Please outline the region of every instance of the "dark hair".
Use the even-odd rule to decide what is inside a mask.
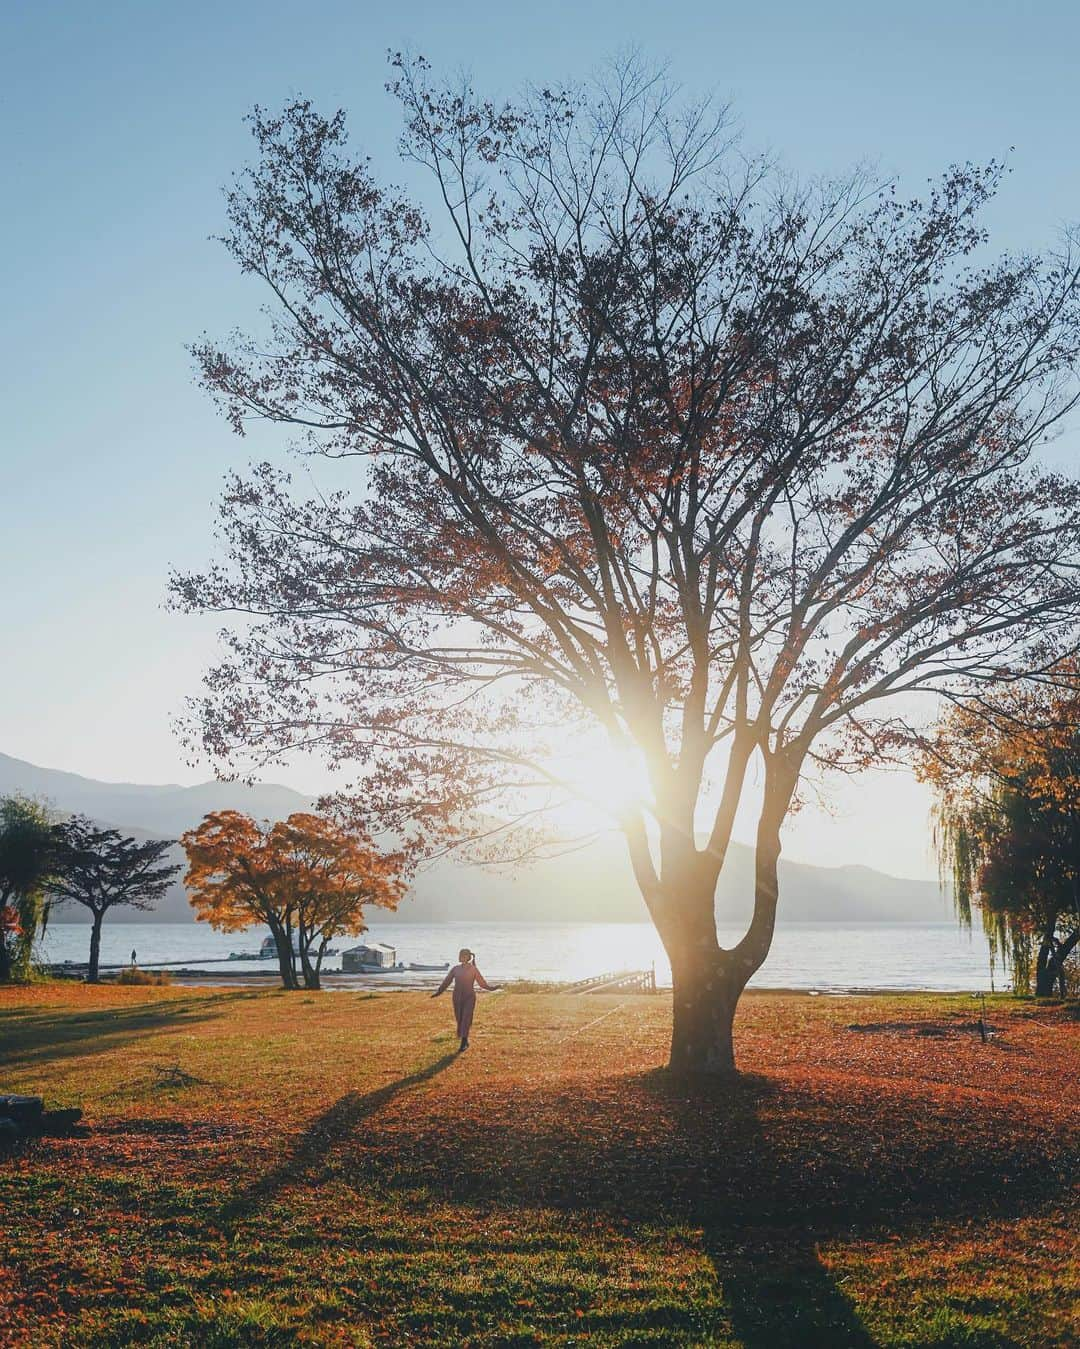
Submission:
[[[467,948],[460,948],[458,957],[459,961],[473,961],[475,958],[474,953]]]

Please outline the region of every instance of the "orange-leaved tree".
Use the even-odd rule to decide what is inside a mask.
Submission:
[[[298,948],[305,985],[317,989],[323,957],[331,940],[343,934],[357,934],[365,930],[363,906],[371,904],[388,909],[395,909],[404,892],[404,853],[381,853],[367,837],[345,829],[326,817],[296,812],[285,821],[275,825],[269,834],[273,846],[282,860],[282,885],[295,899]]]
[[[381,852],[366,835],[353,828],[346,830],[327,817],[301,812],[268,826],[240,812],[226,810],[209,814],[181,839],[190,864],[185,879],[196,916],[222,931],[238,931],[259,922],[268,926],[274,938],[284,987],[298,989],[301,975],[305,986],[318,989],[324,954],[334,937],[365,931],[364,906],[372,904],[392,910],[404,892],[405,855]]]

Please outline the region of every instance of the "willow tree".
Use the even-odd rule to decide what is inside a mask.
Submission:
[[[1012,968],[1015,989],[1043,996],[1066,991],[1068,961],[1080,947],[1080,679],[1074,662],[956,707],[926,743],[921,760],[921,776],[933,786],[937,797],[935,844],[961,920],[970,927],[977,909],[994,953]]]
[[[23,977],[29,972],[34,938],[45,928],[48,917],[47,883],[55,870],[59,834],[46,805],[36,800],[16,794],[0,799],[0,983],[8,982],[15,973]]]
[[[771,949],[782,826],[809,766],[855,768],[891,752],[912,694],[1045,659],[1077,619],[1078,493],[1075,482],[1036,469],[1031,454],[1076,399],[1067,375],[1078,351],[1077,267],[1070,255],[978,258],[985,241],[979,212],[999,184],[999,168],[955,168],[915,202],[859,182],[798,188],[735,153],[723,116],[688,104],[631,65],[598,87],[542,90],[497,107],[467,88],[434,88],[423,64],[398,61],[392,87],[404,109],[403,152],[420,197],[386,186],[348,146],[344,115],[323,117],[306,101],[251,118],[258,158],[229,191],[227,248],[269,299],[264,332],[196,347],[203,377],[241,432],[250,418],[300,429],[301,453],[336,461],[318,492],[265,464],[230,482],[221,508],[227,561],[173,582],[180,605],[234,616],[227,658],[211,674],[196,717],[205,746],[228,761],[311,748],[345,766],[388,824],[434,837],[472,815],[494,833],[545,805],[566,786],[558,757],[585,726],[641,755],[650,790],[619,814],[634,874],[671,961],[674,989],[672,1067],[717,1072],[733,1070],[732,1018],[742,990]],[[761,788],[752,920],[731,950],[718,945],[713,901],[739,803],[755,774]]]

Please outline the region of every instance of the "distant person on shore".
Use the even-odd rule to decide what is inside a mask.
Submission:
[[[488,991],[496,991],[486,981],[476,966],[474,953],[465,947],[459,951],[458,962],[448,973],[439,988],[431,997],[438,998],[453,983],[454,987],[452,996],[461,1053],[469,1047],[469,1037],[476,1001],[476,984]]]
[[[137,963],[137,954],[136,949],[133,948],[131,955],[131,965],[134,969]]]

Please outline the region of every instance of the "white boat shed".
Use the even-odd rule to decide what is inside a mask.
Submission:
[[[342,953],[342,972],[361,972],[365,969],[392,969],[396,963],[396,949],[384,943],[360,944]]]

